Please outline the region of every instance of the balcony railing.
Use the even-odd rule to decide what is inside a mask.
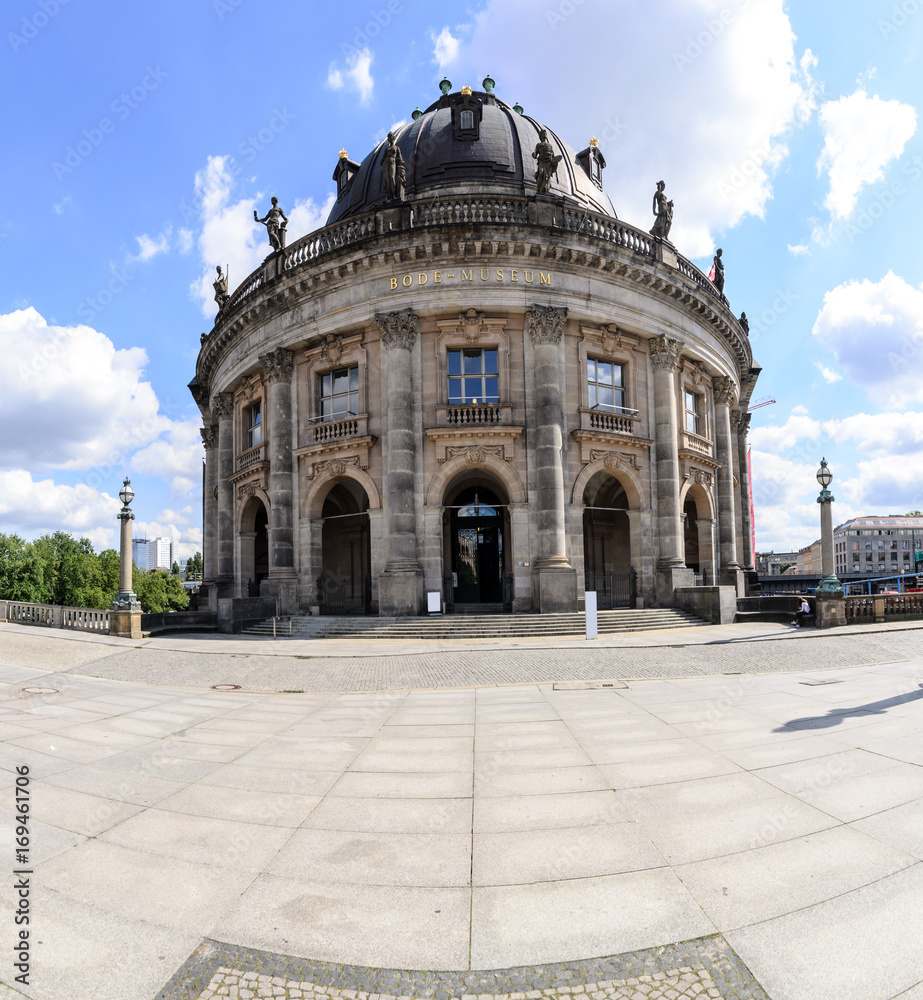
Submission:
[[[320,444],[366,435],[367,415],[351,414],[343,418],[331,420],[315,420],[312,425],[312,444]]]
[[[710,458],[713,457],[713,445],[711,441],[699,435],[685,431],[682,434],[682,447],[688,450],[692,451]]]
[[[452,404],[437,408],[441,418],[439,422],[441,426],[473,426],[500,425],[508,422],[510,407],[495,403],[480,404],[476,403]]]
[[[266,448],[266,444],[261,444],[245,451],[238,455],[236,459],[236,471],[241,471],[249,467],[257,464],[261,462],[267,461]]]
[[[622,408],[609,410],[596,408],[581,408],[581,425],[582,429],[597,431],[630,435],[634,433],[634,424],[638,417],[638,411]]]

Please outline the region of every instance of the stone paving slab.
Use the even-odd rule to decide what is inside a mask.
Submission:
[[[267,997],[297,1000],[487,1000],[583,1000],[693,1000],[769,1000],[765,992],[723,937],[716,935],[671,945],[589,960],[496,970],[452,973],[369,968],[312,961],[205,940],[158,995],[155,1000],[210,1000],[220,997],[258,998]]]

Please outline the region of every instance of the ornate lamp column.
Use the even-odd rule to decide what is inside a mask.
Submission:
[[[131,522],[135,516],[129,506],[135,495],[130,486],[130,480],[126,477],[119,497],[123,504],[122,510],[117,516],[120,521],[120,588],[110,606],[109,625],[109,635],[138,639],[142,637],[141,628],[141,606],[136,595],[132,589],[132,539]]]
[[[820,506],[821,534],[821,565],[823,577],[816,591],[817,627],[828,627],[846,624],[844,593],[843,586],[835,574],[835,563],[833,533],[832,504],[835,499],[828,487],[834,477],[823,457],[815,478],[822,487],[816,501]]]
[[[724,376],[712,379],[715,408],[715,431],[717,458],[721,465],[717,473],[719,544],[720,563],[719,576],[721,584],[734,586],[739,597],[743,591],[741,570],[737,560],[737,548],[732,447],[736,449],[736,442],[732,443],[730,419],[730,405],[735,393],[735,384],[731,378]]]
[[[234,398],[230,392],[216,393],[212,398],[211,413],[218,422],[217,466],[216,473],[217,495],[217,526],[211,579],[217,583],[217,597],[232,597],[234,578],[234,532],[233,485],[229,479],[233,473],[234,453],[233,428]]]
[[[387,353],[387,379],[381,392],[387,400],[386,467],[387,564],[379,582],[379,614],[383,616],[403,616],[419,614],[423,608],[423,572],[417,558],[414,478],[416,441],[413,416],[412,352],[419,334],[418,318],[410,308],[375,315],[381,333],[381,345]]]
[[[674,606],[674,591],[677,586],[694,586],[694,571],[685,566],[682,526],[680,517],[679,494],[680,487],[675,379],[674,373],[678,367],[683,342],[661,335],[649,340],[649,351],[653,372],[655,415],[655,472],[657,487],[657,533],[659,552],[656,579],[656,601],[659,606]]]
[[[294,353],[281,347],[258,358],[265,370],[268,383],[269,434],[268,447],[270,467],[269,472],[270,521],[269,540],[269,579],[262,589],[280,598],[282,614],[297,613],[297,579],[294,566],[293,529],[292,448],[292,425],[291,384],[294,368]]]
[[[534,522],[537,526],[537,559],[532,575],[534,596],[538,611],[543,613],[577,610],[577,573],[568,561],[566,547],[566,518],[563,462],[562,407],[560,383],[561,358],[559,354],[567,308],[533,305],[525,317],[533,346],[535,492],[537,506]]]

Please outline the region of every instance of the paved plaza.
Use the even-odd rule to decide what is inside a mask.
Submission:
[[[0,763],[8,776],[2,810],[7,873],[15,869],[15,769],[29,768],[31,984],[16,984],[12,940],[0,968],[0,1000],[209,1000],[213,997],[518,1000],[588,994],[596,1000],[706,997],[755,1000],[922,1000],[923,977],[923,629],[880,625],[819,633],[763,624],[579,640],[443,644],[278,640],[186,635],[138,641],[0,625]]]

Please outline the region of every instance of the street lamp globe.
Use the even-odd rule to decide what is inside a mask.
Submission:
[[[833,475],[824,459],[822,458],[820,466],[817,471],[816,475],[816,479],[823,489],[826,489],[832,481]]]
[[[135,495],[130,486],[130,480],[126,477],[124,481],[123,487],[119,494],[119,498],[125,507],[129,506]]]

